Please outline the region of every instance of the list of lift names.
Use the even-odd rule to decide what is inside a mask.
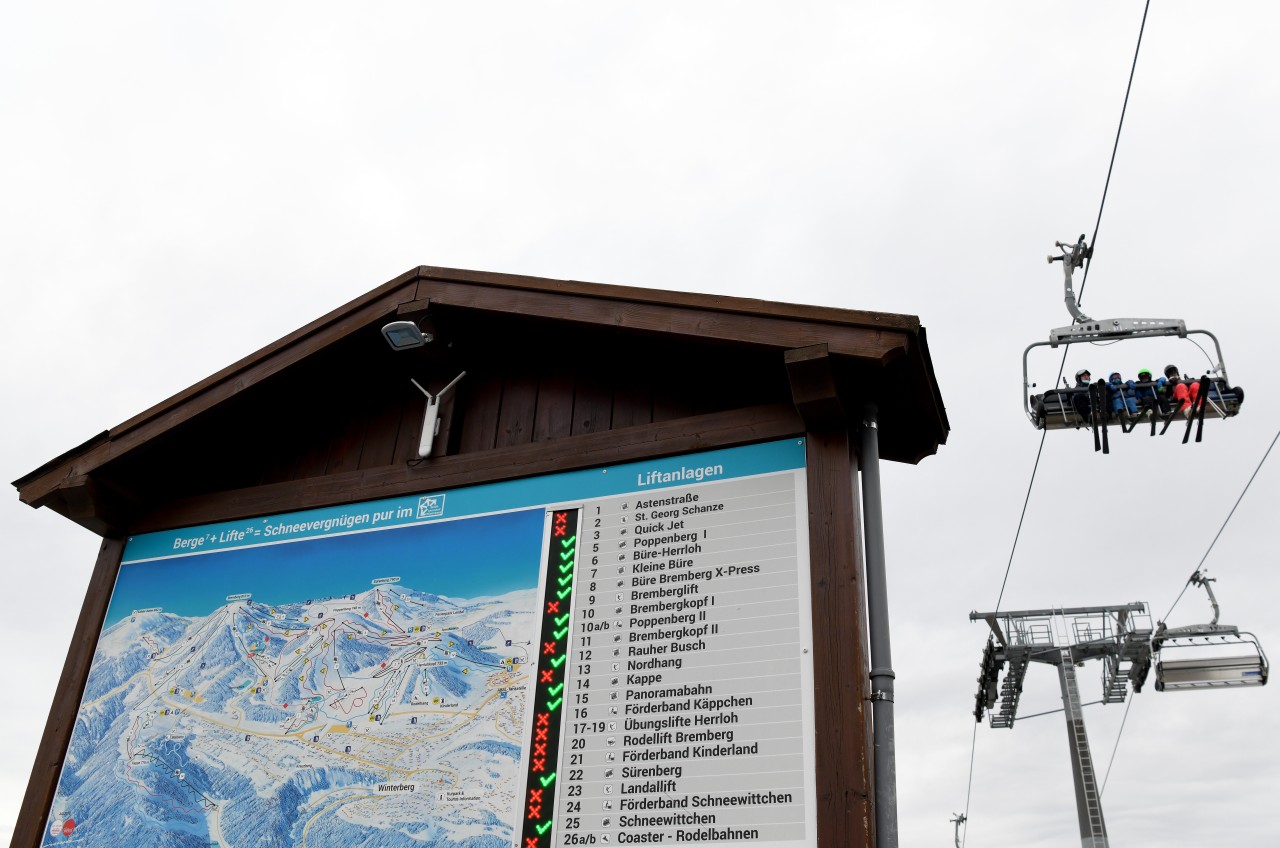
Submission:
[[[803,472],[787,472],[636,493],[588,502],[582,508],[560,752],[555,845],[595,845],[807,842],[806,774],[812,773],[812,745],[806,743],[809,586],[797,502],[803,490]]]

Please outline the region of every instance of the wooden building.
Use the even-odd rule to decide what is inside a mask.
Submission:
[[[866,634],[858,510],[856,433],[866,401],[878,406],[880,452],[888,460],[915,464],[945,441],[949,428],[923,330],[914,316],[846,310],[420,266],[33,470],[14,483],[23,503],[54,510],[104,538],[25,798],[13,845],[34,846],[40,842],[126,538],[136,534],[803,436],[806,440],[817,734],[818,845],[871,845],[872,801]],[[467,376],[441,403],[440,430],[428,459],[416,458],[424,401],[410,377],[434,392],[464,370]],[[417,321],[435,340],[407,353],[390,349],[378,330],[394,319]]]

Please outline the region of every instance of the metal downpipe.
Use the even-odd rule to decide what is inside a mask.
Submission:
[[[859,437],[859,469],[861,485],[869,635],[871,692],[873,723],[876,839],[876,848],[898,848],[898,838],[895,735],[894,726],[894,675],[891,658],[878,441],[877,408],[873,403],[864,407]]]

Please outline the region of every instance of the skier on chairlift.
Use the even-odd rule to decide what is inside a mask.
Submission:
[[[1165,378],[1163,382],[1162,391],[1174,400],[1176,410],[1185,410],[1195,402],[1198,396],[1200,385],[1199,381],[1187,381],[1182,377],[1178,368],[1172,364],[1168,364],[1164,370]]]
[[[1072,399],[1073,408],[1083,421],[1088,423],[1091,419],[1091,403],[1088,391],[1091,381],[1091,374],[1088,369],[1079,369],[1075,375],[1075,389],[1084,389],[1085,391],[1075,393]]]
[[[1123,409],[1127,409],[1128,413],[1133,416],[1137,416],[1137,401],[1133,381],[1124,381],[1120,372],[1112,372],[1108,379],[1108,388],[1111,398],[1112,412],[1118,415]]]
[[[1139,370],[1137,377],[1137,381],[1133,386],[1135,397],[1139,406],[1142,411],[1155,408],[1157,403],[1157,385],[1149,369],[1144,368]]]

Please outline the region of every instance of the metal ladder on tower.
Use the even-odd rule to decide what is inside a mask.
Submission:
[[[1073,757],[1082,843],[1083,848],[1108,848],[1108,839],[1102,812],[1099,793],[1084,722],[1072,649],[1064,646],[1060,651],[1060,674],[1063,693],[1065,714]]]
[[[1010,650],[1007,656],[1007,671],[1000,690],[1000,712],[991,714],[990,724],[994,728],[1009,728],[1013,726],[1029,663],[1029,651]]]
[[[1124,703],[1128,690],[1128,677],[1133,667],[1133,663],[1118,656],[1109,656],[1104,659],[1102,684],[1103,688],[1102,698],[1103,704]]]

